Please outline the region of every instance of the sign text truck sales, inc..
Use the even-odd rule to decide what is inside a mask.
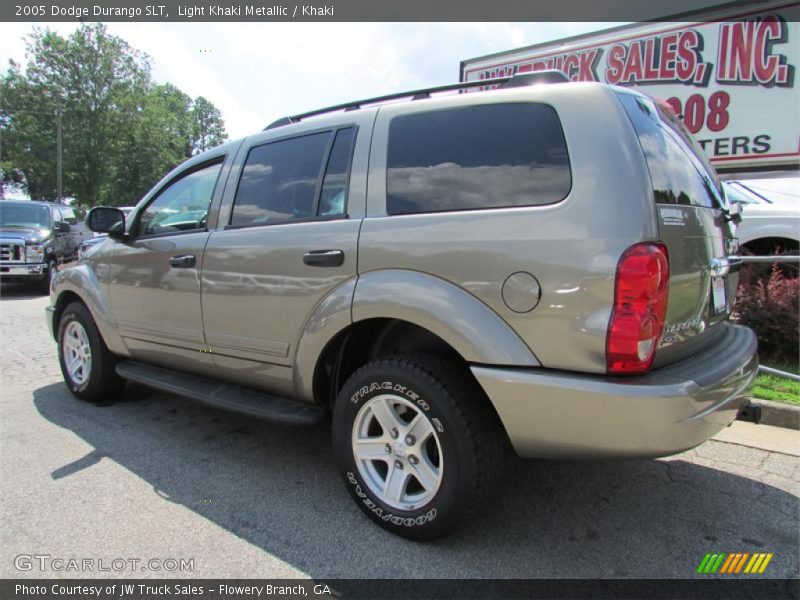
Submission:
[[[696,20],[638,24],[467,60],[461,63],[461,80],[472,81],[547,69],[563,70],[573,81],[596,81],[634,87],[653,96],[667,100],[684,119],[687,127],[697,138],[718,169],[735,169],[753,167],[794,167],[800,162],[800,96],[796,87],[796,69],[800,59],[800,24],[797,17],[800,3],[775,2],[754,8],[740,7],[736,11],[699,13]]]

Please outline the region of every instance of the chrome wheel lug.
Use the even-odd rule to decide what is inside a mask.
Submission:
[[[416,465],[419,463],[419,459],[414,455],[410,455],[408,460],[412,465]]]
[[[401,470],[405,467],[403,467],[403,463],[399,460],[396,460],[395,463],[395,468]]]
[[[386,453],[390,453],[392,452],[392,448],[390,444],[387,443],[385,446],[385,451]]]
[[[414,436],[409,434],[405,437],[405,441],[406,445],[413,445],[416,441],[415,437]]]
[[[393,439],[397,439],[399,436],[399,432],[397,428],[395,426],[391,431],[391,436]]]

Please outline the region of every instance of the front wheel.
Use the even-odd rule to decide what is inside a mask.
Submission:
[[[52,286],[52,282],[57,273],[57,261],[53,258],[49,258],[47,266],[47,270],[40,280],[39,287],[40,291],[44,294],[49,295]]]
[[[496,485],[500,478],[506,439],[498,418],[466,370],[435,357],[420,355],[377,360],[366,365],[352,375],[337,397],[333,417],[333,439],[336,458],[347,488],[358,505],[372,520],[393,533],[415,540],[430,540],[449,533]]]
[[[80,399],[100,403],[110,403],[115,395],[123,388],[124,384],[115,371],[116,359],[106,346],[88,309],[80,302],[73,302],[65,308],[59,321],[57,340],[60,366],[65,382],[72,393]]]

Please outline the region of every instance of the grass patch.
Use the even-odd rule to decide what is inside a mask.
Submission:
[[[800,381],[796,381],[776,376],[762,372],[758,375],[751,392],[754,397],[774,401],[783,402],[800,406]],[[797,365],[778,364],[774,365],[770,364],[766,366],[797,374],[800,370]]]

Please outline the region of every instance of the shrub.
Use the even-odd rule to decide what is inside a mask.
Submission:
[[[787,277],[777,265],[773,265],[768,277],[759,276],[757,270],[748,267],[741,270],[737,297],[732,316],[734,321],[752,328],[757,333],[759,344],[759,354],[762,361],[785,362],[796,365],[800,351],[800,279],[796,277]]]

